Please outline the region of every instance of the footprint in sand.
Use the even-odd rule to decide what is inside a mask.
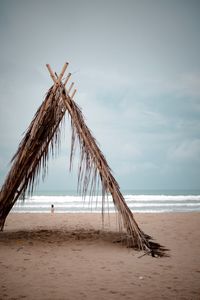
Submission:
[[[169,270],[173,268],[171,265],[168,265],[164,267],[165,270]]]
[[[119,292],[112,290],[108,292],[112,294],[117,294]]]
[[[106,291],[108,289],[101,287],[103,288],[100,288],[101,291]]]
[[[22,266],[18,267],[15,269],[18,271],[24,271],[28,268],[26,268]]]
[[[75,251],[79,252],[83,250],[80,248],[73,248],[70,250]]]

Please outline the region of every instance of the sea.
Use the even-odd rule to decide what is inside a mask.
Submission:
[[[127,204],[133,213],[164,213],[168,212],[172,213],[181,212],[200,212],[200,190],[121,190]],[[51,205],[54,204],[54,212],[59,213],[102,213],[102,199],[101,195],[90,197],[89,195],[84,197],[78,195],[76,191],[40,191],[35,193],[30,197],[26,197],[24,201],[19,199],[13,207],[11,212],[18,213],[47,213],[51,212]],[[111,212],[111,213],[116,211],[111,196],[105,198],[104,211]]]

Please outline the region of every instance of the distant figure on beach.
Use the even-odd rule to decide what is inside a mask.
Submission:
[[[51,212],[53,215],[54,211],[54,205],[52,203],[51,208]]]

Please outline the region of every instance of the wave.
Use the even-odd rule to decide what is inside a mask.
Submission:
[[[127,202],[130,201],[159,201],[200,201],[200,195],[124,195],[124,197]],[[102,197],[103,196],[93,196],[95,197],[87,196],[84,197],[80,196],[51,196],[42,195],[40,196],[36,196],[28,197],[24,200],[30,201],[28,200],[40,201],[45,202],[45,201],[54,203],[52,202],[56,201],[63,202],[69,201],[73,202],[86,201],[91,201],[91,199],[93,199],[92,201],[101,201]],[[112,198],[113,197],[109,196],[105,198],[109,200],[107,201],[112,201]]]
[[[176,201],[178,200],[183,201],[188,201],[192,200],[196,201],[200,201],[200,195],[126,195],[124,196],[126,200],[143,201],[167,201],[165,200]]]
[[[129,205],[129,208],[133,209],[135,207],[150,207],[148,206],[155,207],[160,207],[171,206],[175,207],[182,206],[193,206],[200,207],[200,203],[158,203],[150,203],[143,205],[142,205],[139,203],[132,203],[132,205]],[[101,204],[97,204],[72,203],[67,203],[63,204],[59,203],[56,203],[56,207],[59,208],[64,207],[68,208],[75,207],[88,207],[88,208],[92,207],[97,208],[101,208],[102,206]],[[43,203],[38,204],[37,202],[30,202],[32,203],[27,203],[21,204],[19,203],[14,206],[18,207],[27,207],[32,208],[37,206],[46,208],[50,206],[50,203],[43,204]],[[111,202],[108,206],[105,202],[105,208],[108,207],[114,207],[114,204],[112,203]]]
[[[34,196],[25,198],[25,201],[21,200],[17,202],[14,206],[12,210],[14,212],[38,212],[49,213],[52,204],[54,204],[55,212],[62,213],[66,212],[75,213],[101,212],[102,206],[102,196],[94,196],[93,198],[89,196],[81,197],[82,196],[68,195],[57,196],[53,195],[48,196],[46,195],[42,195],[38,196],[34,195]],[[130,209],[134,212],[149,212],[147,213],[156,212],[179,212],[200,211],[200,195],[138,195],[128,194],[124,196],[126,201]],[[113,205],[112,197],[108,196],[105,200],[105,210],[111,212],[115,212],[114,203]]]

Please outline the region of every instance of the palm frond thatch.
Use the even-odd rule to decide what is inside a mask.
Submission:
[[[60,97],[61,89],[59,86],[54,92],[52,87],[48,92],[44,101],[38,110],[25,135],[17,151],[12,160],[12,166],[10,171],[1,190],[0,197],[0,227],[3,228],[5,220],[9,212],[19,197],[20,196],[25,197],[26,190],[30,194],[31,194],[39,176],[41,169],[43,170],[43,176],[45,173],[50,152],[54,153],[55,148],[59,146],[59,142],[60,124],[66,110],[62,103]]]
[[[104,212],[104,205],[106,196],[111,194],[116,208],[122,219],[124,227],[126,230],[126,242],[128,246],[143,250],[153,256],[157,255],[160,256],[164,255],[165,248],[151,241],[151,237],[147,235],[141,230],[136,222],[132,213],[126,203],[118,185],[104,156],[97,144],[91,132],[86,124],[80,108],[78,106],[73,99],[73,96],[69,97],[69,90],[64,89],[69,76],[63,85],[61,81],[63,75],[66,68],[65,66],[57,80],[48,66],[51,76],[54,81],[54,85],[49,90],[46,97],[32,121],[15,155],[12,160],[12,166],[3,186],[0,193],[0,229],[3,230],[5,219],[13,206],[20,196],[25,197],[26,192],[32,194],[41,170],[43,170],[43,175],[45,176],[49,155],[54,152],[59,145],[60,141],[60,129],[62,120],[67,110],[71,118],[72,136],[71,146],[70,165],[72,168],[73,159],[76,146],[78,144],[80,151],[80,160],[78,174],[78,184],[79,190],[83,196],[89,191],[91,196],[95,195],[99,184],[101,184],[102,190],[102,212]]]

